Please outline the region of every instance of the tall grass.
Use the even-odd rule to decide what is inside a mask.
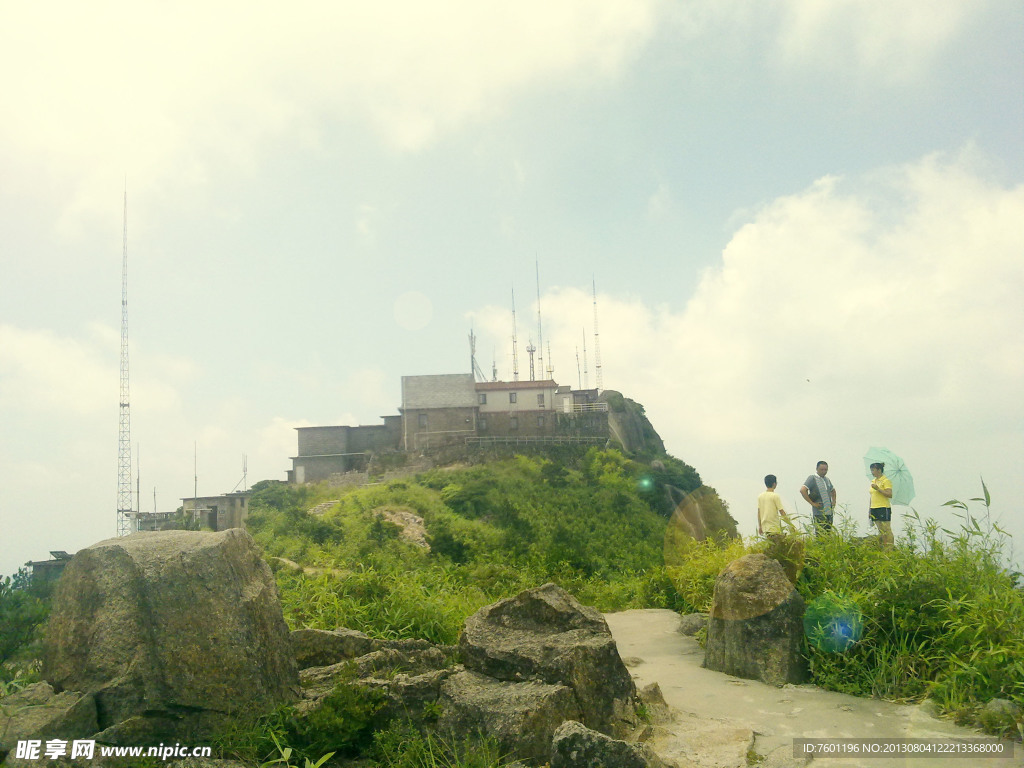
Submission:
[[[1007,699],[1024,708],[1024,593],[1018,584],[1020,575],[1007,568],[1008,537],[991,521],[987,488],[984,497],[972,500],[984,504],[982,515],[972,515],[966,503],[954,500],[947,504],[959,510],[960,528],[945,528],[912,512],[907,517],[906,532],[893,550],[880,549],[873,539],[859,540],[844,533],[810,539],[807,549],[808,564],[798,586],[809,604],[826,593],[840,595],[859,610],[864,625],[860,640],[843,653],[835,653],[809,642],[807,650],[815,683],[835,690],[899,700],[934,699],[945,712],[957,714],[966,721],[975,720],[981,705],[995,698]],[[1005,723],[1006,731],[1021,729],[1019,724]]]
[[[808,615],[816,616],[806,647],[814,684],[832,690],[899,701],[935,700],[941,710],[969,723],[978,724],[984,703],[1005,698],[1024,709],[1024,595],[1020,575],[1009,568],[1012,551],[1009,538],[991,519],[991,498],[983,485],[983,496],[968,501],[948,501],[960,525],[944,527],[911,511],[904,534],[892,550],[882,549],[874,537],[858,538],[851,525],[841,526],[831,536],[804,536],[804,567],[795,583],[808,605]],[[696,610],[709,610],[716,576],[729,561],[754,550],[772,553],[768,543],[698,542],[676,545],[673,565],[666,569],[682,602]],[[1024,735],[1024,722],[1004,720],[990,729],[1002,735]],[[847,632],[845,637],[833,637],[825,629]]]

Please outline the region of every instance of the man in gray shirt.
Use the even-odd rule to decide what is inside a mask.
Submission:
[[[828,465],[826,461],[819,461],[816,466],[816,474],[809,476],[800,489],[801,495],[812,507],[814,529],[816,534],[831,531],[833,526],[833,518],[836,499],[836,491],[831,482],[827,479]]]

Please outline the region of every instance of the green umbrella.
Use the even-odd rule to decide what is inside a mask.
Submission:
[[[907,506],[915,496],[915,490],[912,476],[902,458],[885,448],[877,447],[870,447],[864,458],[864,464],[867,474],[871,478],[870,463],[884,463],[884,474],[892,483],[893,488],[892,503]]]

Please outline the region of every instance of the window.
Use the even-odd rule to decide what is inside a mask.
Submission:
[[[539,393],[537,396],[537,403],[539,408],[544,408],[545,404],[545,397],[544,393]]]
[[[420,429],[425,429],[427,426],[427,413],[420,413],[418,416],[418,424]]]
[[[509,430],[518,430],[518,417],[510,417]]]
[[[517,393],[515,392],[510,392],[509,395],[509,402],[512,403],[516,403],[517,401]]]
[[[487,421],[484,417],[477,420],[478,430],[482,432],[487,431]]]
[[[537,419],[537,426],[542,428],[545,424],[545,417],[543,416],[538,416]]]
[[[480,405],[483,405],[487,403],[487,397],[486,393],[479,393],[478,396],[478,401]]]

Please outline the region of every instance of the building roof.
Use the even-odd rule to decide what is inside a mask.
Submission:
[[[439,375],[402,376],[403,409],[414,409],[466,407],[472,408],[477,405],[474,375],[470,374],[441,374]]]
[[[216,495],[198,496],[180,497],[183,502],[196,500],[201,502],[206,501],[222,499],[244,498],[246,499],[251,496],[251,491],[233,491],[224,494]]]
[[[529,389],[553,389],[558,387],[557,383],[553,380],[521,380],[514,382],[506,382],[502,381],[494,382],[478,382],[474,385],[477,391],[511,391]]]

